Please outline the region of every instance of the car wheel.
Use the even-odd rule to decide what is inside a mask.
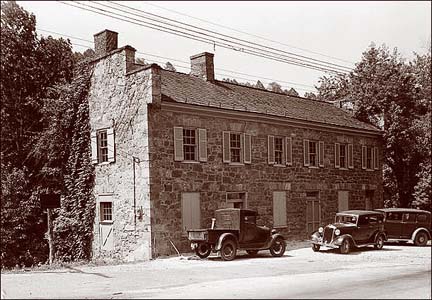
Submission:
[[[211,251],[211,247],[206,243],[200,243],[196,249],[195,248],[195,253],[201,258],[206,258],[210,255]]]
[[[383,248],[384,244],[384,239],[383,234],[382,236],[381,234],[377,237],[376,242],[374,246],[375,249],[380,250]]]
[[[414,240],[414,244],[417,246],[426,246],[426,245],[428,241],[428,237],[426,233],[424,232],[420,232],[418,233],[417,233]]]
[[[270,250],[271,255],[275,257],[280,257],[284,255],[286,249],[286,245],[284,239],[281,237],[277,237],[272,244],[269,250]]]
[[[226,261],[230,261],[234,259],[236,256],[237,247],[235,242],[232,240],[225,240],[223,243],[221,250],[220,249],[221,258]]]
[[[258,252],[258,250],[247,250],[245,251],[249,254],[248,255],[252,256],[256,256]]]
[[[312,244],[312,249],[314,252],[318,252],[320,249],[320,245],[316,244]]]
[[[345,239],[342,243],[340,247],[340,250],[341,254],[348,254],[350,251],[350,243],[348,239]]]

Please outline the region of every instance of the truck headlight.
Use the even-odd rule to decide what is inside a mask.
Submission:
[[[335,230],[335,235],[338,236],[340,235],[340,230],[338,229]]]
[[[323,233],[324,230],[323,227],[319,227],[318,231],[319,233]]]

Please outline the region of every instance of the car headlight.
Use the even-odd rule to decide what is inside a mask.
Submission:
[[[319,227],[318,231],[319,233],[323,233],[324,230],[323,227]]]
[[[338,236],[340,235],[340,230],[338,229],[335,230],[335,235]]]

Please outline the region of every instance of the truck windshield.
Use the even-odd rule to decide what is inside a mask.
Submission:
[[[357,218],[356,216],[346,215],[337,215],[335,218],[335,223],[341,223],[352,224],[356,224]]]

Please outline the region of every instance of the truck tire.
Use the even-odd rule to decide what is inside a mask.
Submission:
[[[233,260],[236,256],[237,246],[235,242],[231,239],[230,239],[223,241],[223,243],[220,251],[221,257],[224,261],[229,261]]]
[[[211,246],[206,243],[200,243],[196,249],[195,248],[195,253],[196,253],[198,257],[202,258],[206,258],[210,255],[211,251]]]
[[[270,250],[271,255],[275,257],[280,257],[284,255],[286,249],[286,245],[284,240],[283,238],[279,236],[273,242],[269,250]]]

